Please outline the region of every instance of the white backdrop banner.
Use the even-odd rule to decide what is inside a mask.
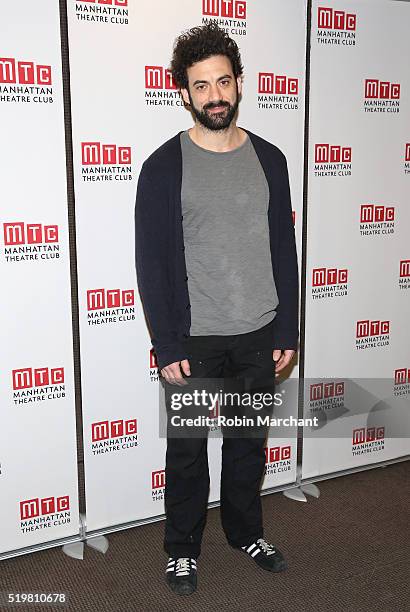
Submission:
[[[0,554],[78,535],[79,525],[71,308],[67,198],[59,10],[57,2],[22,0],[18,3],[4,2],[0,4],[0,129],[2,140],[0,167],[2,195],[0,209],[0,270],[2,289],[0,320],[1,337],[0,366],[1,425],[0,432]]]
[[[280,147],[287,156],[298,243],[300,239],[302,192],[306,16],[306,3],[299,0],[228,1],[210,0],[149,1],[123,0],[109,3],[68,0],[78,260],[87,525],[89,531],[163,514],[165,440],[159,436],[158,371],[137,291],[134,256],[134,210],[137,178],[144,159],[168,138],[192,125],[192,118],[184,107],[168,70],[174,39],[183,30],[215,18],[238,42],[245,67],[245,81],[239,123]],[[294,429],[283,439],[270,439],[267,448],[267,473],[263,487],[268,488],[294,482],[296,473],[296,433]],[[210,439],[211,501],[219,498],[220,439]],[[297,416],[297,397],[285,410]]]
[[[310,99],[308,220],[305,371],[305,416],[318,416],[319,428],[304,430],[302,478],[313,477],[404,456],[410,452],[409,398],[410,394],[410,337],[408,319],[410,292],[410,251],[409,247],[410,147],[409,143],[410,83],[407,56],[410,7],[407,3],[375,0],[312,1]]]

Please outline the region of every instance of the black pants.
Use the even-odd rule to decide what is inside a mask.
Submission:
[[[186,389],[165,383],[168,418],[168,430],[165,475],[165,505],[166,515],[164,549],[170,556],[196,558],[200,555],[202,535],[205,526],[209,489],[209,477],[207,447],[207,428],[200,437],[173,437],[170,428],[170,393]],[[244,546],[263,536],[263,528],[260,495],[260,485],[264,470],[267,427],[259,427],[257,432],[253,431],[252,437],[245,437],[241,427],[241,437],[232,437],[223,430],[222,463],[220,501],[221,523],[228,541],[233,546]],[[272,338],[272,322],[261,329],[244,334],[227,336],[191,336],[185,340],[192,375],[187,380],[196,378],[223,379],[224,391],[241,386],[242,390],[261,390],[274,394],[274,368]]]

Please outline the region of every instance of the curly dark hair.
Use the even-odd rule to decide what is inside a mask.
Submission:
[[[223,55],[229,58],[231,62],[233,73],[235,77],[242,76],[243,72],[243,67],[238,47],[235,41],[229,37],[227,33],[215,22],[211,21],[205,25],[194,27],[182,33],[175,41],[170,69],[174,80],[178,87],[186,89],[188,88],[187,68],[191,67],[195,63],[215,55]]]

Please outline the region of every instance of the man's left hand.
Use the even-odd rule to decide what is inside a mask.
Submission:
[[[279,372],[287,366],[288,366],[294,356],[296,351],[291,349],[273,349],[273,359],[276,363],[275,376],[278,376],[278,372]]]

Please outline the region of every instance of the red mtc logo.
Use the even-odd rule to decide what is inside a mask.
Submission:
[[[82,165],[98,165],[131,164],[131,147],[122,147],[111,144],[103,144],[99,142],[81,142],[82,152]]]
[[[373,336],[385,335],[389,334],[390,326],[390,321],[384,321],[376,320],[372,321],[368,320],[364,320],[356,322],[356,337],[359,338]]]
[[[361,223],[379,222],[388,221],[394,221],[395,213],[395,207],[386,207],[382,205],[365,204],[361,205],[360,220]]]
[[[385,436],[385,429],[383,425],[379,427],[373,427],[365,428],[365,427],[354,429],[353,432],[352,441],[353,445],[361,444],[367,442],[371,442],[377,440],[383,440]]]
[[[406,143],[405,147],[405,161],[410,161],[410,143]]]
[[[104,440],[111,438],[117,438],[124,435],[131,435],[137,433],[137,419],[131,419],[129,420],[105,421],[94,423],[92,425],[92,442]]]
[[[160,66],[145,66],[145,87],[148,89],[161,89],[176,90],[177,88],[174,82],[172,74],[169,70]]]
[[[410,369],[406,368],[401,368],[403,369],[396,369],[394,379],[395,377],[395,385],[400,384],[405,384],[410,383]]]
[[[26,244],[54,243],[58,242],[58,225],[48,225],[42,226],[42,224],[26,224],[23,222],[16,222],[12,223],[3,223],[4,235],[4,242],[6,246]]]
[[[315,163],[335,163],[339,162],[350,163],[352,160],[352,147],[342,147],[337,145],[323,144],[315,144]]]
[[[97,289],[87,291],[87,307],[89,311],[107,308],[125,307],[134,305],[134,290],[125,290],[121,291],[118,289],[113,290]]]
[[[20,516],[21,520],[31,519],[40,515],[46,515],[58,512],[68,511],[70,509],[69,496],[60,496],[62,497],[37,498],[26,500],[20,502]]]
[[[154,349],[150,349],[149,359],[150,363],[149,367],[152,368],[158,368],[158,365]]]
[[[356,30],[356,14],[352,14],[326,7],[318,7],[318,29],[329,29],[353,31]]]
[[[406,277],[410,277],[410,260],[401,260],[400,263],[400,276],[401,278]]]
[[[12,370],[13,390],[17,390],[36,387],[46,386],[50,384],[64,384],[64,368],[55,368],[51,369],[47,368],[25,368],[23,369],[18,369]]]
[[[319,268],[313,269],[312,280],[312,286],[320,286],[340,284],[347,283],[348,277],[348,269],[334,269]]]
[[[345,390],[345,386],[344,382],[329,382],[327,383],[316,383],[310,386],[310,401],[314,402],[317,400],[326,399],[330,397],[339,397],[344,394]]]
[[[385,99],[400,99],[400,84],[396,83],[386,82],[375,79],[365,79],[365,98],[376,99],[376,98]]]
[[[290,78],[283,75],[274,75],[274,73],[259,73],[258,82],[258,93],[271,94],[279,94],[298,95],[298,78]]]
[[[265,463],[272,463],[277,462],[281,460],[286,460],[290,459],[291,455],[291,446],[285,446],[281,447],[265,447]]]
[[[246,2],[242,0],[203,0],[203,15],[216,16],[241,19],[246,19],[247,11],[246,6]]]
[[[13,84],[18,83],[22,85],[31,85],[35,84],[40,85],[52,85],[51,70],[51,66],[47,65],[36,65],[32,62],[22,61],[18,61],[13,58],[0,58],[0,83],[8,83]]]
[[[128,6],[128,0],[77,0],[84,2],[101,4],[106,5],[112,5],[125,7]]]
[[[159,470],[157,471],[153,471],[152,474],[152,489],[164,488],[165,484],[165,470]]]

